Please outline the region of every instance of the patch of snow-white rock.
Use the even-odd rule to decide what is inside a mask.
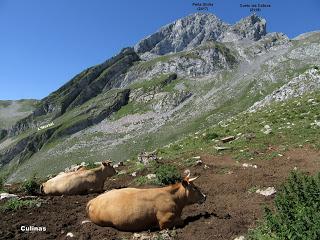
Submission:
[[[272,132],[272,128],[268,125],[266,125],[260,130],[265,134],[270,134]]]
[[[258,168],[257,165],[248,163],[244,163],[243,162],[242,167],[247,168],[253,168],[257,169]]]
[[[150,179],[155,179],[156,178],[156,174],[150,174],[146,175],[147,179],[152,180]]]
[[[0,200],[10,199],[14,198],[18,198],[18,196],[14,194],[6,193],[0,193]]]
[[[256,190],[256,193],[260,194],[264,196],[270,196],[275,194],[276,193],[276,189],[273,187],[269,187],[265,189],[260,189]]]
[[[74,238],[75,237],[73,233],[72,232],[68,232],[66,235],[66,237]]]
[[[245,240],[245,237],[243,236],[238,236],[240,237],[237,237],[233,240]]]

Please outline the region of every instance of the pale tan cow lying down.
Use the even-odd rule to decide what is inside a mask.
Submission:
[[[185,206],[197,203],[201,204],[205,201],[206,197],[198,188],[194,186],[193,181],[197,178],[189,178],[190,174],[190,170],[181,183],[179,183],[161,188],[142,189],[128,188],[113,190],[102,194],[88,202],[86,210],[87,214],[91,221],[98,225],[114,227],[120,230],[127,231],[139,231],[154,228],[164,229],[182,225],[183,223],[181,216],[182,211]]]
[[[62,173],[51,179],[41,185],[41,192],[45,194],[52,195],[71,195],[88,193],[95,192],[101,192],[103,189],[104,183],[107,177],[110,177],[116,174],[115,170],[110,164],[110,162],[102,162],[100,166],[96,168],[88,170],[82,167],[74,172]]]

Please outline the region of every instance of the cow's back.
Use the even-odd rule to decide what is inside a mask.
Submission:
[[[88,203],[87,210],[88,217],[95,223],[101,226],[113,226],[121,230],[132,231],[142,230],[146,228],[156,227],[157,223],[156,212],[158,203],[166,199],[170,199],[170,196],[158,189],[146,189],[124,188],[126,189],[113,190],[100,195]]]
[[[68,195],[85,193],[87,191],[95,187],[95,182],[96,180],[94,174],[93,175],[91,171],[82,170],[77,172],[72,172],[59,175],[49,180],[45,183],[43,185],[43,192],[46,194],[59,195],[63,194]]]

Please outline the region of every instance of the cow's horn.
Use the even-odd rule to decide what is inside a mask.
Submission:
[[[187,178],[191,177],[190,176],[190,170],[188,169],[187,168],[184,172],[184,176]]]
[[[200,177],[198,176],[190,179],[189,178],[189,182],[191,182],[197,179],[198,178]]]

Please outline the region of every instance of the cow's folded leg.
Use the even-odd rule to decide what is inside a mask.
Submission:
[[[174,220],[175,218],[174,213],[168,212],[170,213],[161,213],[157,214],[158,222],[159,222],[159,226],[160,230],[173,228],[174,226]]]
[[[174,221],[173,225],[176,227],[183,227],[184,225],[184,220],[179,217],[178,217],[174,219]]]
[[[160,229],[160,230],[169,229],[173,228],[174,226],[173,222],[171,221],[167,221],[165,222],[161,222],[159,223]]]

